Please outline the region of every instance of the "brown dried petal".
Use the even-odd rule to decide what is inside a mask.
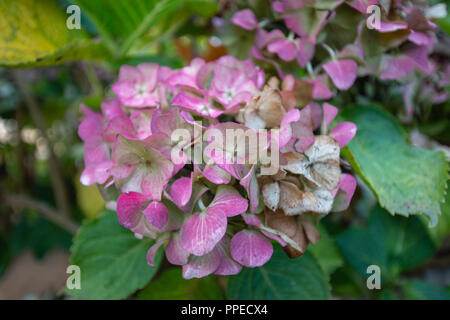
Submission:
[[[284,212],[280,211],[274,212],[265,211],[265,225],[288,236],[288,237],[292,237],[296,234],[297,230],[297,226],[296,222],[295,217],[291,216],[287,216],[282,213]]]
[[[340,150],[339,145],[332,137],[322,135],[315,137],[315,142],[305,151],[305,155],[301,154],[293,153],[286,154],[287,164],[282,166],[282,168],[296,174],[301,174],[316,185],[316,187],[328,190],[332,190],[336,188],[339,182],[341,172],[339,164],[339,158]]]
[[[321,237],[320,233],[318,231],[315,227],[307,218],[302,216],[299,220],[299,224],[301,224],[305,233],[309,243],[316,244],[317,242]]]
[[[295,95],[297,106],[301,106],[301,107],[305,106],[312,101],[313,93],[314,86],[307,81],[305,80],[299,79],[295,79],[295,82],[293,91]]]
[[[264,223],[266,227],[270,228],[270,230],[266,230],[277,235],[288,244],[283,248],[289,257],[293,258],[301,256],[305,251],[309,243],[315,244],[320,238],[320,234],[311,222],[305,217],[299,217],[287,216],[280,210],[273,212],[266,210],[264,214]]]
[[[335,189],[338,185],[340,179],[341,171],[339,165],[339,161],[332,160],[325,162],[320,162],[312,164],[310,168],[310,177],[313,182],[319,187],[324,188],[327,190],[331,190]]]
[[[265,88],[258,96],[254,97],[250,103],[245,107],[244,114],[245,125],[251,128],[256,129],[279,127],[283,116],[286,112],[283,106],[281,96],[279,91],[268,87]]]
[[[280,188],[278,182],[271,182],[273,183],[268,183],[263,185],[262,190],[263,200],[266,206],[273,211],[275,211],[278,209],[280,197]]]
[[[294,242],[295,242],[302,253],[305,252],[306,249],[308,245],[308,240],[301,225],[297,225],[297,231],[294,237],[293,238]]]
[[[290,182],[284,181],[280,181],[280,198],[279,207],[283,210],[286,215],[293,215],[301,213],[302,204],[303,198],[303,191],[299,190],[299,188],[294,184]]]
[[[280,181],[280,196],[279,207],[283,210],[286,215],[297,215],[306,212],[312,212],[322,214],[328,214],[331,210],[333,202],[333,197],[329,191],[320,189],[312,191],[300,190],[294,184],[284,181]]]
[[[305,251],[309,243],[316,244],[319,239],[320,239],[321,235],[314,226],[307,218],[303,217],[299,217],[297,221],[297,231],[295,235],[292,239],[296,245],[289,244],[284,248],[284,252],[285,251],[289,257],[293,258],[301,256]]]

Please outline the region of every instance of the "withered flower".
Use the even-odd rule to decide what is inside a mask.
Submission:
[[[287,161],[287,164],[281,166],[283,169],[295,174],[301,174],[315,186],[316,188],[328,190],[332,190],[336,188],[339,182],[341,172],[339,164],[339,160],[340,148],[338,143],[331,137],[323,135],[315,136],[315,141],[303,154],[290,152],[284,155]]]
[[[284,250],[289,257],[293,258],[301,256],[305,251],[309,243],[315,244],[320,238],[320,234],[311,222],[304,216],[300,216],[296,217],[292,216],[287,216],[280,210],[273,212],[266,210],[264,213],[264,231],[277,236],[286,243]]]
[[[243,111],[241,119],[240,119],[246,126],[255,130],[267,128],[272,128],[279,127],[283,116],[286,113],[279,90],[266,86],[265,86],[263,91],[252,99],[246,106]]]
[[[330,212],[333,202],[333,198],[331,194],[328,190],[315,189],[310,191],[302,188],[301,190],[299,180],[293,177],[286,177],[282,180],[278,180],[266,181],[262,187],[262,192],[263,200],[266,206],[273,211],[276,211],[281,208],[285,214],[290,216],[310,212],[321,214],[326,214]]]

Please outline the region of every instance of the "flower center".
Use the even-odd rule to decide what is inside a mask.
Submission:
[[[140,96],[144,96],[148,95],[148,89],[147,85],[138,83],[135,87],[135,91],[136,95]]]

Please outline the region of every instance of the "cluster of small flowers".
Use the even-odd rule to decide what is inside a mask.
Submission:
[[[327,103],[321,104],[311,101],[301,109],[296,108],[302,104],[301,85],[292,77],[285,77],[281,83],[274,77],[265,84],[265,73],[249,60],[241,61],[231,56],[225,56],[212,63],[195,58],[187,67],[176,70],[150,63],[121,67],[118,80],[111,88],[117,97],[103,100],[100,114],[82,106],[85,117],[79,127],[79,135],[84,142],[85,167],[80,180],[85,185],[99,184],[106,188],[117,188],[120,193],[116,205],[119,222],[139,237],[149,237],[156,240],[147,255],[148,264],[153,265],[157,251],[164,245],[167,261],[183,267],[183,278],[203,277],[209,274],[228,275],[239,273],[243,266],[252,267],[261,266],[269,260],[273,251],[271,239],[277,241],[292,258],[305,252],[308,243],[314,243],[321,237],[314,225],[314,217],[321,217],[332,211],[342,211],[348,207],[356,187],[356,180],[349,174],[341,173],[340,149],[352,139],[356,132],[356,126],[349,122],[342,122],[330,129],[330,125],[337,114],[337,108]],[[279,134],[278,143],[265,146],[269,152],[279,154],[281,164],[273,175],[261,175],[261,169],[269,164],[258,162],[221,162],[217,156],[220,151],[234,155],[236,146],[228,144],[222,150],[206,148],[213,142],[202,137],[211,128],[220,132],[226,129],[250,129],[261,135]],[[205,145],[201,162],[191,163],[187,148]],[[174,138],[173,132],[181,128],[190,133],[189,140]],[[174,161],[172,150],[181,143],[182,161]],[[249,159],[248,150],[244,154],[245,159]]]
[[[224,21],[228,21],[254,37],[254,43],[247,55],[256,61],[273,65],[283,78],[285,70],[292,70],[292,62],[296,61],[299,66],[307,69],[309,74],[304,78],[313,84],[312,93],[314,99],[326,100],[333,97],[333,86],[338,90],[344,91],[350,89],[357,78],[370,75],[382,80],[398,80],[402,82],[405,111],[407,118],[411,119],[415,106],[413,98],[418,86],[422,86],[420,97],[421,101],[428,100],[435,104],[445,102],[450,97],[444,87],[450,84],[450,65],[447,59],[437,59],[431,55],[435,47],[437,26],[432,19],[446,16],[446,9],[443,3],[429,8],[427,1],[411,1],[345,0],[324,1],[283,0],[271,2],[271,11],[239,7],[233,2],[227,2],[229,8],[222,15],[228,19],[217,18],[216,25],[224,25]],[[378,18],[373,8],[374,4],[379,12]],[[268,4],[261,0],[260,6]],[[254,12],[261,12],[258,17]],[[324,52],[317,52],[320,48]]]

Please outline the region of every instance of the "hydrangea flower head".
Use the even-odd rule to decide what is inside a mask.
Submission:
[[[264,72],[250,60],[242,61],[228,55],[212,62],[195,59],[190,65],[178,70],[174,70],[152,64],[142,64],[137,67],[122,66],[117,83],[112,88],[118,97],[104,100],[99,114],[83,106],[84,119],[79,128],[79,134],[85,145],[85,169],[81,178],[84,184],[99,184],[106,188],[115,188],[120,195],[115,199],[119,223],[133,232],[138,238],[147,237],[155,240],[147,254],[148,265],[154,265],[157,251],[164,250],[168,262],[182,266],[184,279],[203,277],[209,274],[227,275],[239,273],[243,267],[253,268],[264,265],[272,257],[273,245],[281,245],[290,257],[298,257],[305,251],[308,243],[315,243],[320,237],[311,218],[314,214],[324,216],[331,211],[346,210],[356,187],[355,179],[349,174],[341,174],[339,150],[353,138],[357,127],[351,123],[340,123],[329,129],[338,109],[326,103],[322,105],[313,101],[313,86],[308,82],[299,83],[289,75],[281,82],[273,77],[265,84]],[[265,173],[272,164],[270,158],[261,158],[262,154],[279,157],[280,163],[275,172]],[[306,106],[302,87],[303,83],[310,89]],[[252,143],[241,143],[253,138]],[[226,121],[222,121],[221,115],[226,115]],[[319,77],[310,80],[320,82]]]

